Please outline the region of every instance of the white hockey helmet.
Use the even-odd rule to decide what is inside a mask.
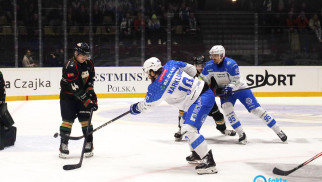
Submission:
[[[216,54],[220,55],[221,58],[224,58],[225,56],[225,48],[221,45],[216,45],[212,47],[209,52],[210,56],[214,54]]]
[[[143,66],[143,70],[148,76],[151,69],[152,70],[155,72],[161,68],[162,67],[161,62],[158,58],[154,57],[152,57],[148,59],[144,62]]]

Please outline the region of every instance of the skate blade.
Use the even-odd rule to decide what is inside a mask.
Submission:
[[[197,160],[193,161],[186,161],[190,164],[201,164],[202,162],[202,160]]]
[[[249,142],[246,140],[242,140],[244,141],[240,141],[239,144],[244,145],[245,145]]]
[[[199,169],[195,170],[198,172],[196,173],[200,175],[205,174],[213,174],[218,173],[218,172],[215,166],[212,166],[214,167],[210,167],[205,169]]]
[[[234,131],[227,132],[229,131],[226,132],[225,130],[224,132],[220,132],[224,135],[227,136],[235,136],[236,134],[236,132]]]
[[[94,155],[93,152],[86,152],[88,153],[84,153],[84,156],[87,158],[89,158],[93,156]]]
[[[66,159],[69,157],[68,154],[60,153],[59,156],[59,158]]]

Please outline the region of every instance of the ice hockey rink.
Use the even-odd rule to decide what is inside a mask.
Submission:
[[[250,142],[246,145],[237,144],[238,137],[223,136],[216,130],[214,121],[208,117],[200,132],[204,135],[209,146],[212,150],[218,170],[218,174],[198,175],[194,169],[195,165],[188,164],[185,159],[190,153],[187,142],[175,142],[173,135],[178,130],[177,123],[178,110],[164,102],[151,111],[134,116],[129,114],[106,126],[94,133],[94,158],[84,158],[82,168],[70,171],[64,171],[62,167],[67,164],[75,164],[79,162],[83,140],[69,142],[70,158],[61,160],[58,156],[59,139],[52,136],[58,131],[61,123],[59,100],[35,101],[14,101],[8,102],[9,111],[14,119],[18,131],[15,146],[6,148],[0,152],[0,181],[7,182],[72,182],[116,182],[141,181],[151,182],[160,181],[204,182],[208,181],[217,182],[253,182],[256,176],[263,175],[267,181],[308,182],[322,182],[322,156],[286,177],[274,175],[272,171],[275,166],[283,170],[290,170],[322,151],[322,98],[318,97],[301,98],[297,97],[280,98],[268,97],[257,97],[260,103],[276,120],[288,137],[288,144],[282,143],[275,133],[265,125],[263,121],[251,114],[238,102],[235,108]],[[129,106],[133,103],[143,99],[99,99],[99,109],[94,113],[92,121],[95,128],[129,110]],[[81,136],[80,124],[75,122],[73,127],[72,136]],[[262,177],[254,181],[265,181]],[[231,128],[228,122],[227,127]]]

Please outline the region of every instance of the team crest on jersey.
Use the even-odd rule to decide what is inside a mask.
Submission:
[[[163,90],[165,89],[165,86],[160,86],[160,89]]]
[[[89,72],[87,71],[82,72],[82,76],[81,74],[82,78],[87,78],[89,76]]]
[[[246,103],[249,105],[253,104],[253,100],[252,99],[248,97],[247,99],[246,97]]]

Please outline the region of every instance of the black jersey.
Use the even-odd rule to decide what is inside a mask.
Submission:
[[[5,89],[5,83],[2,72],[0,70],[0,101],[5,101],[6,94]]]
[[[85,61],[84,63],[80,63],[73,58],[72,58],[64,65],[62,73],[62,78],[60,84],[61,88],[61,92],[62,92],[69,95],[73,95],[78,99],[83,102],[89,99],[87,95],[86,94],[89,90],[93,90],[95,78],[95,74],[94,63],[90,60]]]

